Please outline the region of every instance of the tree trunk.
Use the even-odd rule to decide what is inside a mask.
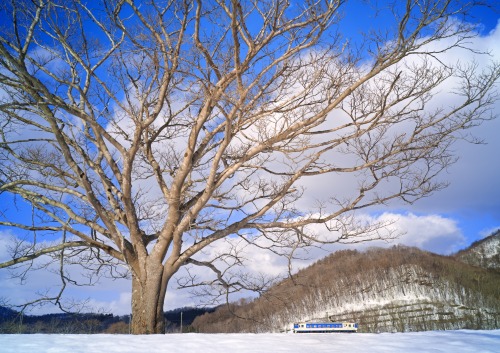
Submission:
[[[145,271],[142,272],[140,279],[137,273],[132,272],[132,301],[131,305],[132,309],[131,334],[161,334],[165,333],[165,323],[163,309],[165,294],[166,283],[162,283],[163,267],[159,264],[154,265],[149,261]]]

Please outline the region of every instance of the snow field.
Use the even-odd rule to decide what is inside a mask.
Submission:
[[[280,352],[325,352],[366,352],[375,353],[380,352],[389,353],[394,352],[417,353],[427,352],[478,353],[500,353],[500,330],[486,331],[458,330],[460,331],[437,331],[388,334],[390,333],[376,334],[359,333],[353,334],[178,334],[139,336],[127,335],[46,335],[42,334],[26,335],[0,335],[0,352],[5,353],[135,353],[141,352],[152,353],[199,353],[235,352],[241,353]]]

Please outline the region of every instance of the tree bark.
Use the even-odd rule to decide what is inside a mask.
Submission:
[[[165,326],[163,309],[165,294],[166,283],[163,283],[163,267],[161,263],[157,264],[149,260],[146,264],[146,269],[139,274],[132,270],[132,301],[131,305],[132,309],[131,330],[131,334],[161,334],[165,333]]]

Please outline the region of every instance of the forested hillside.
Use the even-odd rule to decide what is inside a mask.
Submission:
[[[463,262],[459,256],[441,256],[413,248],[399,246],[389,249],[372,249],[365,252],[351,251],[339,251],[321,260],[279,284],[257,299],[219,308],[216,312],[198,317],[192,325],[199,332],[275,332],[290,330],[293,322],[314,320],[355,321],[359,323],[361,332],[413,331],[469,328],[474,329],[491,329],[500,327],[500,273]]]
[[[64,313],[40,315],[26,315],[11,309],[0,306],[0,334],[11,333],[51,333],[68,334],[117,333],[130,334],[130,315],[117,316],[110,314],[76,313]],[[212,312],[216,309],[210,308],[197,308],[186,307],[164,312],[166,332],[180,332],[182,326],[183,333],[192,330],[191,325],[194,319],[198,316],[208,312]]]
[[[468,248],[459,252],[455,255],[458,259],[469,264],[497,271],[500,271],[500,230],[497,230],[495,233],[481,240],[474,243]]]

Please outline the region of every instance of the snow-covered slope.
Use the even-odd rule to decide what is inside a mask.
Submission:
[[[455,255],[460,260],[472,265],[495,270],[500,271],[500,230],[497,230],[495,233],[473,244],[467,249],[461,251]]]
[[[357,278],[358,285],[350,287],[349,291],[339,295],[338,292],[342,292],[342,287],[333,288],[320,296],[312,299],[312,305],[307,305],[308,309],[299,315],[304,321],[317,320],[324,318],[328,315],[328,320],[339,321],[357,321],[360,325],[360,330],[364,332],[397,332],[458,329],[463,328],[498,328],[498,317],[500,313],[500,304],[492,298],[460,285],[453,281],[429,274],[426,270],[417,265],[412,264],[390,269],[382,275],[375,270],[371,274],[367,273]],[[291,323],[284,323],[285,329]],[[369,280],[376,276],[378,280]]]
[[[471,328],[476,329],[489,329],[500,328],[500,273],[495,272],[469,265],[454,258],[436,255],[413,248],[396,247],[391,249],[372,249],[366,252],[346,251],[333,254],[310,267],[301,271],[291,280],[284,281],[257,300],[247,304],[230,308],[236,315],[247,319],[240,319],[222,309],[215,313],[195,320],[195,328],[202,332],[281,332],[290,330],[294,322],[322,320],[345,321],[355,321],[359,323],[361,332],[399,332]]]

